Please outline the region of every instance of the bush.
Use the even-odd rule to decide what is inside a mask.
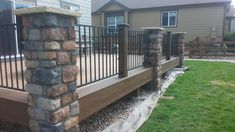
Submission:
[[[224,41],[235,41],[235,33],[233,33],[229,32],[231,33],[226,33],[224,36]]]

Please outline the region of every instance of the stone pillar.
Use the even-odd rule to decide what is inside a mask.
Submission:
[[[185,39],[184,38],[186,34],[186,32],[175,32],[177,33],[173,33],[177,35],[178,39],[177,38],[178,42],[178,55],[180,59],[180,63],[178,67],[183,68],[184,66],[184,54],[185,44],[184,46],[185,41],[184,43]]]
[[[30,119],[29,125],[31,130],[36,132],[39,131],[55,132],[72,131],[78,131],[79,111],[78,95],[76,92],[77,85],[76,81],[78,70],[76,63],[77,59],[75,51],[76,47],[75,38],[76,37],[74,28],[75,22],[75,18],[81,15],[76,12],[70,12],[60,9],[48,7],[34,7],[36,8],[22,9],[15,10],[15,14],[22,16],[23,35],[24,55],[26,59],[25,62],[26,67],[25,78],[27,82],[25,89],[29,93],[28,104],[28,112]]]
[[[161,75],[160,66],[161,66],[160,62],[162,54],[162,45],[163,33],[164,29],[163,28],[155,27],[148,27],[144,28],[141,28],[148,32],[148,36],[145,37],[148,37],[147,42],[145,48],[144,63],[144,67],[153,67],[154,69],[154,75],[153,80],[154,88],[157,90],[159,90],[160,86]]]

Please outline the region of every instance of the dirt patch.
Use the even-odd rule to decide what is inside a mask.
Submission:
[[[230,87],[235,88],[235,83],[233,82],[227,82],[220,80],[215,80],[210,82],[214,85],[226,87]]]
[[[170,100],[172,100],[176,97],[172,96],[162,96],[161,99]]]

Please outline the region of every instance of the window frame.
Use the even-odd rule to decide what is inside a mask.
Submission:
[[[125,19],[123,15],[118,15],[114,16],[107,16],[106,19],[106,26],[108,27],[112,27],[117,28],[118,24],[117,21],[118,17],[123,17],[123,23],[121,24],[125,23]],[[108,18],[112,18],[116,19],[114,20],[114,24],[108,24]]]
[[[178,11],[176,10],[170,10],[168,11],[161,11],[160,17],[161,19],[160,18],[161,27],[168,28],[177,27],[178,17]],[[170,25],[170,16],[171,18],[170,13],[175,13],[176,14],[175,17],[175,25]],[[167,26],[164,26],[163,23],[163,14],[165,13],[169,14],[167,15],[168,17],[168,21]]]

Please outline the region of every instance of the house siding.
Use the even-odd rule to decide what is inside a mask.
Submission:
[[[203,40],[207,40],[213,37],[215,33],[211,33],[214,28],[217,40],[222,40],[224,25],[224,5],[211,5],[209,6],[200,7],[198,6],[194,6],[182,8],[180,7],[181,6],[172,8],[171,10],[177,10],[178,12],[177,27],[173,28],[165,28],[168,30],[176,32],[187,32],[186,38],[186,42],[194,39],[198,36]],[[155,26],[160,27],[161,25],[161,10],[157,9],[139,9],[137,10],[131,10],[130,9],[128,19],[129,17],[129,23],[132,28],[139,29],[142,27],[151,26]],[[100,25],[101,19],[100,15],[95,13],[94,12],[93,17],[94,20],[92,21],[94,25]],[[109,6],[108,7],[108,11],[116,11],[117,9],[117,5],[113,6],[111,5]],[[169,9],[170,8],[165,8],[167,9],[162,9],[162,11]],[[106,11],[106,9],[102,9],[102,11]]]
[[[82,14],[80,18],[79,19],[80,22],[78,23],[82,24],[91,25],[91,0],[61,0],[62,1],[67,2],[81,6],[80,7],[80,13]],[[60,2],[60,0],[39,0],[35,0],[37,1],[36,4],[38,6],[44,6],[55,7],[59,8],[61,7]],[[21,2],[22,2],[22,1],[27,3],[31,1],[34,5],[35,1],[33,0],[15,0]]]

